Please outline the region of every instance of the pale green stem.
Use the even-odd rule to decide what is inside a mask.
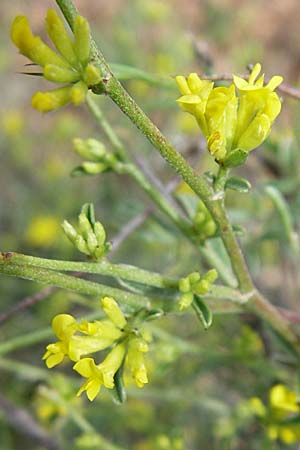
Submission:
[[[0,354],[1,356],[18,349],[32,345],[41,342],[45,341],[53,335],[53,332],[50,327],[49,328],[36,331],[22,335],[6,341],[0,343]]]
[[[221,199],[225,197],[225,186],[229,173],[229,169],[219,165],[219,169],[214,183],[214,192],[215,190],[214,198],[216,198]]]
[[[120,158],[124,161],[127,160],[128,156],[126,151],[118,136],[117,135],[106,119],[103,113],[97,104],[93,100],[88,94],[86,101],[89,108],[97,122],[103,130],[112,145]]]
[[[8,253],[9,257],[1,260],[1,252],[0,254],[0,270],[5,265],[9,266],[12,264],[21,268],[30,268],[47,269],[51,271],[69,271],[104,275],[135,282],[149,286],[164,289],[166,288],[174,290],[174,297],[179,294],[178,289],[179,279],[173,278],[167,278],[157,273],[141,269],[137,267],[128,265],[121,265],[113,264],[105,260],[97,262],[80,262],[46,259],[15,253]],[[218,285],[212,285],[209,292],[208,296],[218,299],[227,300],[234,303],[243,304],[247,299],[244,295],[237,290],[226,286]],[[112,288],[95,283],[68,276],[68,283],[66,287],[72,290],[78,291],[76,283],[74,290],[71,286],[69,279],[76,280],[85,282],[83,286],[87,288],[87,294],[93,293],[89,289],[96,289],[93,285],[92,288],[89,283],[111,290]],[[116,290],[123,293],[121,295],[123,295],[125,291]],[[142,297],[144,300],[148,298]],[[7,253],[2,254],[7,256]],[[154,300],[149,298],[148,300]]]
[[[9,263],[0,263],[0,273],[18,277],[34,281],[38,283],[55,286],[88,295],[99,296],[99,298],[103,296],[113,296],[118,302],[141,308],[142,307],[148,306],[156,299],[129,292],[127,292],[120,289],[104,285],[90,281],[63,274],[58,272],[37,267],[20,265]]]
[[[133,177],[138,184],[149,196],[154,202],[172,221],[191,242],[196,245],[206,262],[216,268],[220,277],[226,283],[230,286],[236,287],[236,279],[230,275],[230,270],[222,265],[220,260],[216,259],[216,255],[207,247],[199,246],[196,241],[197,239],[193,233],[190,224],[181,217],[178,213],[159,191],[151,184],[140,169],[136,165],[131,162],[130,164],[126,164],[127,172]],[[111,143],[123,161],[127,161],[128,157],[127,153],[123,145],[114,130],[106,119],[103,113],[99,107],[89,95],[87,101],[89,108],[99,125],[105,133]]]
[[[124,173],[129,174],[160,209],[162,211],[166,214],[179,229],[190,239],[191,233],[192,232],[190,224],[185,220],[181,216],[178,212],[155,187],[151,184],[147,178],[137,165],[132,162],[127,153],[124,147],[115,132],[107,121],[98,105],[88,96],[87,101],[90,110],[97,121],[106,134],[111,143],[121,157],[121,160],[125,162],[124,169]]]
[[[70,271],[104,275],[122,279],[160,288],[172,288],[176,289],[178,286],[178,279],[164,277],[157,273],[144,270],[134,266],[113,264],[106,260],[102,260],[98,262],[79,262],[60,260],[45,259],[16,253],[12,253],[9,253],[9,264],[12,263],[17,265],[38,267],[46,269],[61,271]],[[0,266],[5,263],[1,262],[1,252],[0,255]]]
[[[81,412],[79,408],[74,408],[74,406],[62,398],[56,391],[48,389],[43,389],[43,395],[47,398],[63,408],[68,411],[68,414],[73,423],[77,425],[80,430],[84,433],[90,433],[96,435],[99,439],[99,443],[100,449],[111,450],[126,450],[125,448],[116,445],[112,443],[96,430],[84,416]]]

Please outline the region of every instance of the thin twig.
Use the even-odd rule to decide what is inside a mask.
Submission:
[[[60,446],[54,437],[51,436],[39,426],[39,425],[27,411],[16,406],[9,400],[1,395],[0,396],[0,409],[4,412],[3,416],[8,423],[17,431],[28,436],[35,441],[44,448],[51,450],[60,450]]]
[[[43,300],[59,288],[53,286],[49,286],[45,288],[44,288],[38,292],[30,296],[27,296],[20,301],[10,309],[7,311],[0,314],[0,323],[2,323],[13,317],[13,316],[22,312],[31,307],[35,304]]]

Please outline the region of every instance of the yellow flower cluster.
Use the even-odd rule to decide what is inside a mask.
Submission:
[[[54,10],[49,10],[46,19],[46,30],[57,51],[52,50],[39,36],[33,36],[27,16],[17,16],[12,23],[11,32],[11,38],[14,43],[22,54],[27,57],[34,63],[42,67],[44,78],[55,83],[67,83],[67,85],[48,92],[38,92],[33,95],[32,102],[32,106],[38,110],[45,112],[57,109],[70,102],[77,105],[84,101],[89,88],[99,83],[101,79],[99,70],[90,62],[91,56],[90,30],[87,20],[81,16],[77,16],[74,22],[74,40],[71,39],[62,21]]]
[[[281,384],[277,384],[270,390],[268,407],[265,406],[259,398],[255,397],[250,400],[251,407],[256,416],[262,418],[266,423],[268,436],[272,440],[280,440],[286,444],[289,445],[300,441],[300,425],[298,421],[293,421],[293,418],[299,416],[300,410],[299,400],[296,395],[296,393],[290,390],[285,386]]]
[[[245,161],[249,152],[259,146],[266,138],[270,132],[271,126],[281,109],[281,103],[279,97],[274,91],[283,81],[282,76],[275,76],[264,86],[264,75],[259,76],[262,67],[258,62],[254,67],[247,81],[237,76],[233,76],[234,83],[227,87],[215,87],[213,82],[201,79],[196,73],[192,73],[186,78],[182,76],[177,76],[176,81],[182,95],[177,101],[182,109],[195,116],[200,128],[207,140],[208,150],[218,163],[228,167],[240,165]]]
[[[115,376],[118,370],[125,364],[129,369],[137,386],[142,388],[148,381],[144,355],[148,350],[148,344],[149,338],[146,334],[131,327],[115,300],[109,297],[104,297],[101,301],[101,305],[108,319],[92,322],[84,321],[79,324],[73,316],[66,314],[58,314],[52,321],[53,330],[59,340],[53,344],[49,344],[43,357],[49,369],[62,362],[65,357],[75,362],[74,370],[87,379],[79,390],[77,396],[85,390],[89,400],[93,401],[99,392],[102,385],[111,390],[115,387]],[[106,349],[111,349],[101,364],[96,364],[93,358],[85,356]]]

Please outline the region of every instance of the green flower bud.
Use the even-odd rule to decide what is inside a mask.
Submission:
[[[195,294],[202,295],[206,294],[209,290],[210,288],[210,284],[208,280],[202,279],[202,280],[195,284],[192,289]]]
[[[79,167],[81,167],[83,172],[90,175],[94,175],[105,172],[107,169],[107,165],[103,163],[99,162],[100,163],[92,162],[85,162]]]
[[[79,228],[80,234],[83,235],[84,238],[87,239],[90,233],[93,233],[93,229],[89,220],[86,215],[82,212],[80,214],[78,218]]]
[[[103,226],[100,222],[95,222],[94,227],[94,233],[96,237],[98,245],[100,246],[104,244],[106,238],[106,234],[105,230]]]
[[[95,253],[95,252],[97,248],[98,244],[95,234],[92,232],[90,233],[89,233],[86,240],[88,249],[91,256],[92,255]]]
[[[78,250],[83,253],[88,255],[90,254],[89,250],[87,246],[87,244],[83,237],[80,235],[78,235],[75,240],[74,242]]]
[[[208,271],[204,276],[205,279],[211,284],[218,278],[218,274],[217,270],[213,269],[212,269]]]
[[[62,227],[64,232],[66,235],[70,240],[70,241],[74,243],[78,235],[76,230],[75,229],[68,221],[64,220],[63,224],[62,222]]]
[[[199,273],[198,272],[194,272],[189,275],[188,276],[190,283],[193,284],[197,282],[201,277]]]
[[[184,293],[180,298],[179,305],[179,309],[182,310],[186,309],[187,308],[192,304],[193,300],[193,295],[190,291],[189,293]]]
[[[188,276],[184,278],[180,279],[179,284],[179,290],[182,292],[189,292],[191,287],[190,281]]]

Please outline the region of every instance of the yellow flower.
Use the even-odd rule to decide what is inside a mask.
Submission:
[[[273,387],[270,392],[270,404],[272,408],[287,412],[299,412],[300,410],[299,406],[299,402],[295,393],[296,392],[290,391],[285,385],[279,384]]]
[[[74,24],[74,40],[72,40],[66,30],[62,21],[54,10],[49,10],[46,19],[46,29],[49,36],[57,51],[52,50],[39,36],[33,36],[27,16],[17,16],[12,23],[11,32],[11,38],[22,54],[38,65],[42,67],[44,78],[55,83],[67,83],[67,85],[57,89],[47,92],[37,92],[32,99],[32,106],[40,111],[45,112],[57,109],[70,102],[77,105],[84,101],[89,88],[99,83],[101,79],[99,69],[90,63],[91,51],[90,32],[89,25],[86,19],[80,16],[76,16]]]
[[[42,359],[45,360],[47,367],[51,368],[62,362],[65,356],[69,354],[69,343],[72,336],[76,330],[76,321],[74,317],[70,315],[66,314],[60,314],[55,317],[52,322],[52,328],[54,332],[59,339],[57,343],[50,344],[46,347],[46,351]]]
[[[266,138],[270,132],[271,126],[281,110],[281,102],[274,90],[279,86],[283,79],[279,76],[274,76],[264,87],[264,74],[258,78],[262,66],[256,63],[247,81],[234,75],[234,83],[227,87],[214,87],[214,83],[206,80],[201,80],[196,73],[190,74],[186,79],[182,76],[177,76],[176,81],[182,95],[177,101],[184,110],[194,115],[207,141],[209,151],[218,163],[229,167],[242,164],[250,151],[259,146]]]
[[[125,344],[120,344],[115,346],[103,361],[97,366],[92,358],[83,358],[75,364],[73,368],[81,375],[88,380],[82,385],[77,394],[79,396],[82,392],[86,391],[88,399],[92,402],[98,394],[102,385],[112,390],[114,386],[114,378],[115,374],[121,365],[124,358],[126,349]]]
[[[122,383],[123,369],[126,363],[132,374],[136,384],[141,387],[148,382],[147,373],[144,360],[144,354],[149,350],[147,342],[150,342],[152,338],[147,329],[137,330],[133,319],[128,322],[115,300],[110,297],[104,297],[101,301],[102,307],[108,319],[91,322],[85,320],[78,324],[73,316],[66,314],[61,314],[55,317],[52,322],[52,327],[59,341],[47,346],[46,351],[43,357],[49,369],[63,361],[65,355],[77,363],[72,368],[87,379],[79,390],[78,396],[85,390],[89,399],[93,400],[99,392],[102,385],[111,390],[115,387],[115,375],[118,370],[117,387]],[[111,349],[101,364],[96,364],[94,359],[86,356],[105,349]]]
[[[109,319],[114,325],[120,329],[122,329],[126,326],[127,322],[122,312],[117,303],[113,298],[109,297],[106,297],[102,298],[101,303],[102,308]]]
[[[93,401],[98,394],[103,383],[103,377],[102,373],[96,365],[93,358],[84,358],[75,364],[73,368],[83,377],[87,378],[87,381],[82,385],[77,394],[78,397],[82,392],[86,391],[87,396],[90,401]]]
[[[132,338],[129,342],[128,348],[127,363],[135,382],[138,387],[142,388],[148,381],[147,372],[144,359],[144,353],[148,352],[149,349],[147,343],[143,339],[139,338]]]
[[[49,246],[53,244],[57,238],[60,232],[60,222],[57,217],[51,216],[37,216],[32,219],[26,231],[25,238],[29,244],[39,247],[45,247]]]
[[[264,75],[256,80],[261,70],[261,64],[256,64],[251,73],[248,82],[238,76],[234,76],[234,82],[240,93],[240,98],[238,118],[234,141],[234,146],[250,151],[258,146],[265,140],[269,133],[272,124],[280,112],[281,108],[281,103],[277,94],[273,91],[282,83],[283,79],[280,75],[272,77],[268,84],[263,87]]]

